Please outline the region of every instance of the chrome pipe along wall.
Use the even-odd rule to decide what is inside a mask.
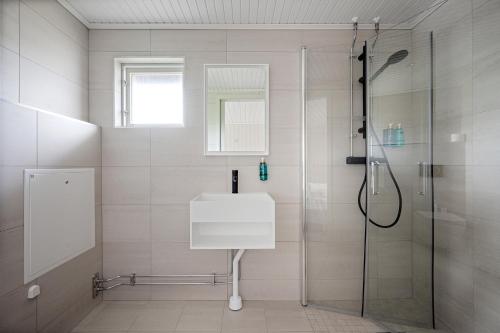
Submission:
[[[215,286],[219,285],[232,284],[232,275],[228,274],[218,274],[214,273],[210,274],[195,274],[191,275],[187,274],[175,275],[145,275],[132,273],[124,275],[118,275],[111,278],[101,278],[99,273],[95,273],[92,277],[93,298],[97,297],[102,292],[113,289],[120,286],[153,285],[159,286],[162,285],[210,285]],[[156,282],[151,282],[150,279],[162,279],[162,281]],[[138,281],[138,279],[149,279],[146,282]],[[110,285],[107,284],[114,281],[121,281]],[[198,280],[202,278],[210,278],[207,280]],[[179,280],[181,279],[188,279],[186,280]],[[224,281],[220,281],[221,278]]]

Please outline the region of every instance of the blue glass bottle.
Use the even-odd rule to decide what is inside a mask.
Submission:
[[[266,161],[265,163],[265,158],[261,158],[261,160],[259,166],[259,177],[261,181],[267,181],[268,177],[268,169]]]
[[[403,146],[405,143],[405,138],[404,131],[401,125],[402,124],[398,124],[396,128],[394,130],[394,145],[397,146]]]
[[[392,123],[390,123],[387,128],[383,130],[383,145],[386,146],[393,146],[395,143],[395,128],[394,128]]]

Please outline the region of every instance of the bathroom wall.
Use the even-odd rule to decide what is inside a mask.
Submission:
[[[24,104],[82,120],[88,120],[88,29],[54,0],[2,0],[1,4],[2,18],[0,34],[1,69],[2,77],[0,88],[0,98]]]
[[[451,0],[435,13],[419,25],[415,30],[414,42],[418,42],[421,35],[433,29],[435,38],[435,71],[434,157],[436,164],[443,166],[443,174],[435,179],[435,192],[438,218],[435,219],[436,247],[435,279],[436,283],[436,314],[440,325],[444,325],[458,333],[482,332],[489,333],[498,332],[500,328],[500,292],[500,279],[499,248],[500,227],[496,205],[499,198],[500,171],[498,157],[498,120],[500,116],[500,104],[498,94],[500,87],[500,71],[498,67],[500,56],[500,2],[496,0]]]
[[[25,1],[3,0],[0,4],[0,169],[0,282],[0,332],[69,332],[101,299],[91,299],[91,274],[101,270],[100,177],[100,129],[95,125],[79,120],[88,118],[87,95],[87,52],[88,30],[54,1]],[[23,170],[27,168],[64,168],[69,167],[94,167],[96,172],[96,247],[24,286],[23,279],[24,232],[23,227]],[[27,300],[27,290],[33,283],[41,286],[41,295],[35,300]]]
[[[300,291],[300,89],[300,46],[319,47],[334,47],[344,53],[332,59],[334,68],[342,73],[338,79],[343,89],[337,97],[342,111],[347,112],[347,84],[346,53],[351,43],[351,31],[293,31],[211,30],[207,31],[187,30],[91,30],[90,35],[90,120],[103,127],[103,192],[104,272],[106,276],[128,273],[167,274],[225,273],[228,269],[229,252],[223,251],[189,250],[189,224],[188,201],[201,191],[230,191],[230,176],[232,168],[240,170],[240,192],[269,191],[277,201],[276,250],[247,251],[242,260],[241,292],[245,299],[299,299]],[[203,157],[203,67],[204,63],[264,63],[270,65],[270,132],[269,181],[261,182],[258,178],[258,157]],[[113,57],[134,55],[186,56],[185,89],[185,128],[113,129]],[[224,299],[229,295],[226,286],[215,287],[207,286],[165,286],[159,287],[122,287],[105,294],[105,299]]]

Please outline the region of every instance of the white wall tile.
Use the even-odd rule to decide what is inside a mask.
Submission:
[[[270,74],[270,89],[285,89],[298,90],[300,81],[299,74],[299,52],[227,52],[227,63],[244,64],[252,63],[257,64],[269,64]]]
[[[473,145],[472,149],[473,153],[473,163],[476,165],[480,165],[484,166],[488,165],[492,166],[496,166],[500,165],[500,160],[499,155],[500,149],[498,145],[498,141],[500,138],[497,128],[500,123],[500,109],[482,112],[474,114],[473,125]]]
[[[326,51],[334,52],[334,51],[343,53],[348,52],[352,44],[352,39],[353,35],[351,30],[302,30],[302,44],[311,49],[320,49]],[[363,42],[375,33],[372,31],[359,30],[358,33],[358,39],[356,45],[356,49],[361,48]]]
[[[301,223],[301,208],[299,204],[277,204],[275,214],[276,214],[275,219],[276,219],[275,223],[276,241],[280,242],[296,242],[300,241],[301,237],[302,224]]]
[[[189,242],[189,230],[190,226],[189,219],[189,205],[185,204],[180,204],[176,205],[151,205],[151,219],[152,237],[153,241],[187,242]]]
[[[226,51],[226,30],[151,30],[151,51]]]
[[[240,290],[242,298],[248,300],[300,300],[300,280],[279,280],[264,279],[260,280],[240,280]]]
[[[87,89],[64,78],[29,60],[22,57],[20,63],[20,102],[27,105],[82,120],[88,120],[88,91]]]
[[[299,166],[301,159],[301,135],[300,128],[270,128],[270,142],[269,155],[267,161],[270,165],[279,166]]]
[[[150,216],[150,210],[149,206],[110,206],[106,205],[102,207],[103,229],[103,238],[104,242],[124,241],[146,241],[151,239]]]
[[[190,243],[166,242],[154,241],[152,245],[152,270],[153,274],[209,274],[213,272],[224,275],[227,271],[227,250],[190,250]]]
[[[90,51],[150,51],[150,30],[91,30],[89,34],[89,47]]]
[[[440,296],[436,297],[439,299],[441,297],[447,297],[446,302],[440,302],[440,307],[439,311],[448,312],[454,311],[459,304],[463,312],[468,312],[471,317],[473,313],[474,301],[474,287],[473,277],[474,271],[470,265],[461,263],[455,260],[444,251],[438,250],[436,254],[436,275],[435,282],[436,290]],[[444,309],[449,306],[445,304],[451,300],[456,301],[456,306],[449,309]]]
[[[125,301],[132,301],[137,300],[142,301],[151,299],[152,295],[152,286],[142,285],[140,286],[123,286],[110,290],[104,294],[103,299],[106,301],[114,301],[118,300]]]
[[[98,166],[101,164],[100,141],[100,130],[97,126],[85,122],[47,113],[38,113],[38,166]]]
[[[300,100],[300,91],[296,90],[271,90],[269,100],[269,108],[270,124],[271,128],[289,127],[292,128],[300,128],[301,123]]]
[[[335,166],[331,168],[333,180],[332,181],[332,202],[339,203],[357,203],[357,195],[359,190],[359,186],[353,186],[353,184],[357,184],[361,185],[362,180],[364,171],[362,167],[342,166]]]
[[[53,0],[49,1],[23,0],[23,4],[29,7],[39,15],[70,37],[76,42],[81,45],[84,49],[88,49],[89,30],[75,17],[69,13],[66,9]]]
[[[66,313],[66,318],[59,319],[72,305],[80,303],[81,309],[77,312],[75,322],[80,318],[95,305],[99,302],[99,299],[93,299],[91,294],[88,293],[88,277],[95,273],[97,268],[97,253],[96,249],[92,249],[69,261],[64,265],[59,266],[37,279],[40,289],[46,292],[37,296],[37,325],[41,328],[46,328],[55,320],[67,321],[72,321]],[[69,279],[72,283],[63,283]],[[78,314],[79,311],[83,312]]]
[[[442,324],[443,328],[452,330],[457,333],[466,333],[474,331],[474,324],[473,313],[468,311],[447,294],[440,294],[439,291],[435,298],[436,316]]]
[[[19,55],[16,53],[6,48],[0,46],[0,75],[1,73],[0,82],[0,98],[8,100],[15,102],[18,102],[19,98]]]
[[[500,167],[494,166],[476,166],[472,168],[472,188],[467,189],[472,192],[472,196],[468,200],[469,206],[471,210],[468,213],[477,218],[488,220],[496,220],[500,213],[500,209],[496,204],[496,203],[500,197],[500,172],[499,174]]]
[[[354,242],[363,243],[364,227],[364,217],[359,210],[357,203],[346,204],[340,203],[335,203],[327,204],[322,207],[315,207],[313,202],[311,208],[307,210],[307,217],[309,222],[308,229],[308,239],[313,242]]]
[[[284,51],[299,52],[301,45],[302,31],[298,30],[228,30],[227,35],[227,49],[229,52],[234,51]]]
[[[28,291],[28,285],[14,290],[11,292],[0,297],[0,329],[7,331],[11,331],[32,332],[36,331],[36,302],[30,302],[25,298]],[[14,307],[17,311],[11,311]]]
[[[329,52],[321,49],[311,51],[308,56],[308,78],[307,76],[308,89],[314,89],[312,90],[322,89],[349,90],[349,64],[348,49],[346,49],[345,53]],[[361,75],[357,75],[354,77],[363,76],[360,72]],[[357,65],[356,69],[360,67]]]
[[[407,259],[412,257],[412,243],[409,241],[387,241],[385,242],[379,242],[377,251],[378,261],[378,277],[382,279],[387,278],[394,278],[403,279],[412,277],[412,263]]]
[[[135,205],[139,205],[148,204],[150,201],[150,172],[149,168],[143,167],[102,167],[102,200],[104,205],[124,205],[128,204]]]
[[[313,280],[339,280],[358,279],[362,276],[363,264],[363,242],[332,241],[330,242],[310,242],[308,246],[308,260],[310,264],[309,276]]]
[[[170,286],[170,288],[165,288],[161,286],[153,287],[152,292],[151,298],[154,300],[210,300],[227,300],[227,289],[225,285],[209,286],[193,286],[185,285],[183,286]]]
[[[412,296],[412,283],[411,279],[378,279],[378,293],[380,298],[408,298]]]
[[[258,162],[257,160],[254,167],[245,166],[241,167],[230,165],[227,170],[227,175],[233,169],[239,169],[239,192],[269,192],[278,203],[299,203],[300,201],[299,171],[297,167],[284,167],[278,166],[274,167],[270,165],[268,171],[268,181],[260,181],[259,176]],[[231,184],[229,182],[227,190],[230,189]]]
[[[479,271],[476,274],[475,292],[474,294],[476,302],[475,311],[474,326],[475,332],[495,332],[500,326],[499,314],[500,298],[499,292],[500,280],[497,275],[492,275]]]
[[[37,161],[36,150],[37,136],[36,138],[37,128],[37,115],[35,111],[27,109],[5,101],[0,101],[0,126],[1,130],[0,151],[0,165],[5,166],[15,166],[36,165]]]
[[[184,90],[184,126],[187,128],[203,128],[204,124],[204,93],[202,89],[195,89],[191,90]]]
[[[11,229],[0,232],[0,246],[2,250],[0,257],[0,263],[2,267],[0,274],[2,280],[2,284],[0,288],[0,295],[3,295],[23,285],[24,263],[23,259],[24,257],[23,246],[24,232],[22,227]]]
[[[150,55],[161,57],[184,57],[185,61],[184,80],[184,90],[187,91],[198,89],[202,90],[204,87],[204,64],[223,64],[227,63],[227,56],[226,52],[216,51],[153,51]]]
[[[0,3],[1,8],[0,13],[1,17],[0,30],[0,46],[7,48],[14,52],[19,53],[19,0],[5,0]]]
[[[311,299],[320,301],[323,300],[361,300],[362,280],[361,278],[357,279],[343,279],[339,280],[331,279],[312,280],[308,290]]]
[[[21,5],[21,18],[22,22],[31,22],[28,24],[21,24],[20,35],[20,54],[34,62],[45,67],[63,77],[86,88],[88,80],[88,50],[46,20],[22,2]]]
[[[204,131],[202,127],[193,127],[191,128],[155,128],[151,129],[151,165],[156,166],[191,166],[218,165],[222,166],[226,164],[226,158],[222,156],[204,156]]]
[[[103,127],[114,127],[114,90],[89,90],[89,122],[97,125]]]
[[[500,223],[496,220],[475,219],[473,226],[473,252],[475,267],[496,277],[500,276],[500,261],[499,257],[500,251],[500,246],[498,240],[500,236]]]
[[[276,249],[262,250],[248,250],[241,259],[241,279],[299,279],[300,245],[296,242],[276,242]]]
[[[17,227],[22,227],[24,222],[24,169],[35,166],[26,166],[24,167],[0,167],[0,182],[3,186],[0,186],[0,231]]]
[[[150,129],[138,128],[103,128],[102,133],[102,162],[103,166],[146,166],[150,164]]]
[[[151,274],[151,241],[137,241],[135,242],[104,242],[103,247],[103,255],[104,275],[107,277],[116,275],[133,273],[142,274]]]
[[[225,192],[227,179],[230,179],[230,175],[224,167],[185,167],[181,168],[175,167],[151,167],[151,202],[154,204],[186,204],[193,198],[200,193],[205,192]]]

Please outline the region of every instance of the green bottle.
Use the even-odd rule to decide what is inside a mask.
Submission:
[[[259,177],[261,181],[267,181],[268,177],[268,169],[266,161],[265,163],[265,158],[261,158],[260,164],[259,167]]]

